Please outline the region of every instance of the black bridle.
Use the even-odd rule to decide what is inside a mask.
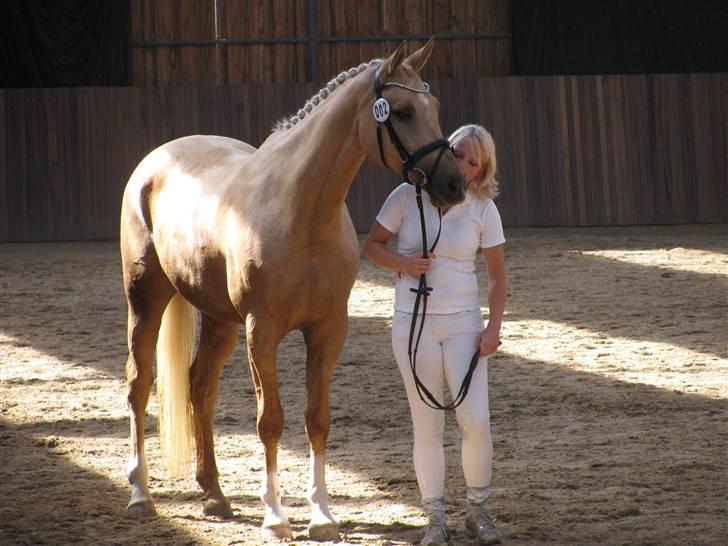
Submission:
[[[429,85],[425,82],[422,89],[417,89],[395,82],[382,83],[381,78],[382,62],[375,72],[374,85],[374,90],[377,98],[374,104],[374,116],[378,123],[376,130],[380,155],[383,165],[388,166],[384,153],[381,126],[385,125],[391,141],[397,150],[402,160],[402,173],[404,180],[417,186],[425,186],[434,175],[444,152],[452,148],[449,141],[444,138],[434,140],[410,154],[399,139],[391,121],[389,104],[382,96],[382,92],[385,87],[391,86],[403,88],[416,93],[429,93]],[[440,151],[429,174],[426,174],[423,170],[416,166],[417,161],[438,148]],[[376,111],[379,106],[379,115]]]
[[[391,141],[397,150],[402,160],[402,175],[406,182],[415,185],[416,197],[420,218],[422,238],[423,258],[428,258],[428,248],[421,190],[434,175],[444,152],[451,148],[449,141],[443,138],[429,143],[410,154],[399,139],[391,121],[389,104],[382,96],[382,90],[388,86],[394,86],[418,93],[429,93],[429,85],[425,83],[423,89],[417,89],[395,82],[381,83],[381,70],[384,65],[380,64],[375,73],[374,88],[377,99],[373,106],[373,113],[377,123],[376,131],[381,160],[384,165],[388,167],[383,151],[382,124],[386,127]],[[441,404],[421,381],[416,372],[416,356],[425,321],[428,298],[433,289],[427,285],[425,273],[420,275],[418,288],[409,289],[416,294],[413,311],[408,344],[408,356],[417,392],[423,403],[434,409],[445,410],[457,408],[464,400],[467,395],[480,354],[478,349],[471,359],[468,370],[457,394],[449,404]],[[416,166],[416,161],[438,148],[440,151],[429,174]],[[438,206],[439,227],[436,238],[429,250],[431,254],[439,241],[442,225],[442,212]],[[417,329],[420,304],[422,308],[422,318]]]

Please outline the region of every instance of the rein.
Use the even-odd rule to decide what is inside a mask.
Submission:
[[[420,275],[418,288],[409,289],[416,294],[413,310],[408,343],[408,356],[417,392],[422,402],[432,409],[445,410],[455,409],[464,401],[468,393],[474,372],[479,361],[480,353],[479,347],[474,353],[457,394],[449,404],[441,404],[419,378],[416,372],[416,356],[426,317],[427,299],[434,288],[427,286],[426,276],[424,273]],[[428,258],[428,248],[423,206],[420,185],[416,185],[416,199],[420,216],[422,239],[423,257]],[[432,253],[439,240],[442,222],[442,211],[438,208],[440,223],[437,236],[429,252]],[[422,318],[417,329],[420,303],[422,307]],[[418,331],[415,339],[415,330]]]
[[[374,87],[377,98],[373,106],[373,114],[377,122],[377,139],[382,163],[388,167],[384,154],[381,127],[385,126],[392,142],[400,155],[403,165],[402,174],[406,182],[415,185],[416,199],[419,212],[422,237],[423,259],[428,257],[428,247],[422,195],[422,188],[434,175],[443,153],[452,147],[447,139],[438,139],[409,154],[398,137],[390,119],[390,107],[388,101],[382,97],[383,87],[394,86],[418,93],[429,93],[429,85],[425,83],[423,89],[417,89],[395,82],[381,83],[381,64],[375,72]],[[480,352],[478,348],[471,359],[468,370],[457,394],[449,404],[441,404],[416,375],[416,356],[426,317],[427,299],[434,288],[427,286],[426,274],[420,274],[418,287],[409,290],[416,294],[408,343],[408,356],[417,392],[423,403],[432,409],[447,410],[457,408],[464,400],[468,393],[474,372],[479,360]],[[415,166],[416,162],[427,154],[439,148],[441,149],[428,176],[422,169]],[[429,253],[432,253],[439,240],[442,226],[442,211],[438,208],[439,225],[437,235]],[[422,318],[417,329],[420,304],[422,308]]]

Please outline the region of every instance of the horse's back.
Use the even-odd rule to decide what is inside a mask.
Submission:
[[[224,165],[242,160],[255,152],[256,148],[249,144],[239,140],[227,137],[215,135],[191,135],[168,142],[159,147],[150,154],[157,152],[168,154],[176,163],[193,171],[205,166],[213,165]]]
[[[136,185],[142,185],[154,177],[158,183],[174,174],[183,173],[194,178],[211,169],[227,169],[244,160],[255,152],[256,148],[242,141],[222,136],[208,135],[193,135],[180,138],[166,143],[153,150],[143,159],[132,174],[127,185],[127,191],[136,189]]]

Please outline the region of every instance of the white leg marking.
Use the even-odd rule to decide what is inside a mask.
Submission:
[[[308,496],[308,500],[311,507],[311,520],[308,528],[310,537],[319,540],[338,540],[339,536],[337,523],[328,508],[328,494],[325,481],[325,454],[317,454],[311,449],[310,456],[309,489]]]
[[[152,503],[152,499],[148,487],[148,472],[146,460],[143,454],[130,456],[127,466],[127,476],[132,489],[129,506],[145,503]]]
[[[262,527],[262,532],[266,535],[281,539],[286,538],[292,538],[289,522],[284,513],[281,502],[281,494],[277,474],[272,472],[264,474],[260,493],[261,499],[265,505],[265,515]]]

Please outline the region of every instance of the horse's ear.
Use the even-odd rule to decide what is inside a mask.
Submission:
[[[391,76],[394,72],[404,60],[406,55],[407,46],[407,42],[403,41],[394,53],[391,54],[385,61],[384,73],[388,76]]]
[[[410,55],[405,61],[410,66],[418,73],[420,73],[422,69],[429,59],[434,45],[434,38],[431,37],[425,45]]]

